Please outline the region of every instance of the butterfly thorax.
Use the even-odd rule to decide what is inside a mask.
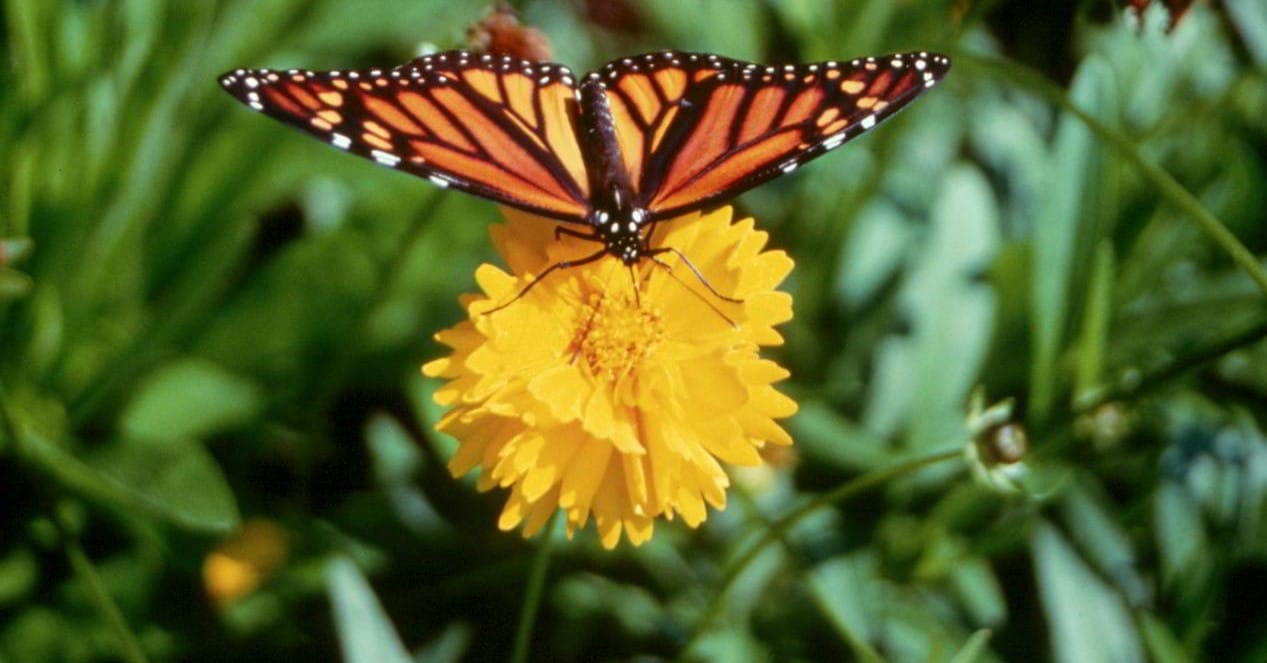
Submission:
[[[580,85],[580,108],[581,146],[590,178],[591,208],[586,220],[609,253],[627,264],[635,264],[647,250],[642,231],[650,217],[648,211],[639,205],[621,154],[614,121],[605,90],[605,85],[598,76],[590,76]]]

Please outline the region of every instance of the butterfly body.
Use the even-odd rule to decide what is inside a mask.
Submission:
[[[591,260],[608,253],[629,265],[670,249],[650,246],[655,223],[712,205],[783,174],[871,129],[941,80],[951,65],[945,56],[923,52],[802,65],[766,66],[700,53],[658,52],[617,60],[578,81],[564,65],[458,51],[425,56],[390,70],[312,72],[239,69],[221,76],[221,86],[246,105],[325,140],[336,147],[434,182],[565,223],[558,231],[603,245]]]
[[[580,113],[577,121],[581,128],[581,145],[590,180],[590,209],[586,216],[586,223],[592,228],[594,240],[601,242],[606,252],[629,264],[635,264],[648,249],[642,231],[651,220],[650,212],[637,199],[622,154],[614,118],[609,103],[605,84],[598,77],[588,77],[581,84],[577,95]]]

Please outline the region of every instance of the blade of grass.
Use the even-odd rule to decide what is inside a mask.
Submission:
[[[1077,275],[1085,270],[1086,254],[1078,249],[1081,237],[1099,237],[1105,225],[1101,220],[1111,215],[1106,148],[1077,117],[1065,112],[1060,118],[1048,164],[1048,181],[1043,190],[1042,203],[1033,229],[1030,250],[1032,261],[1030,308],[1031,337],[1033,346],[1030,368],[1030,400],[1026,417],[1035,424],[1046,420],[1064,381],[1059,359],[1067,343],[1069,321],[1077,317],[1078,294],[1083,286]],[[1080,64],[1070,86],[1069,98],[1089,115],[1111,124],[1119,113],[1114,98],[1116,87],[1112,67],[1104,57],[1092,55]]]
[[[348,663],[408,663],[413,660],[366,579],[352,560],[340,556],[331,560],[326,570],[326,581],[334,623],[344,661]]]
[[[97,570],[80,545],[64,515],[59,512],[55,519],[67,559],[77,575],[84,584],[93,603],[118,641],[120,658],[129,663],[145,663],[147,659],[135,635],[129,627],[120,609],[108,592]]]
[[[772,523],[760,538],[730,564],[704,613],[696,623],[688,639],[679,651],[675,660],[682,661],[698,642],[721,608],[726,593],[747,567],[754,560],[770,545],[779,541],[800,521],[817,510],[843,501],[874,487],[900,477],[908,475],[926,467],[962,457],[962,450],[956,450],[930,455],[869,472],[839,486],[831,491],[822,494],[792,510]]]
[[[1083,414],[1091,412],[1102,405],[1139,396],[1165,384],[1169,381],[1237,349],[1256,343],[1267,337],[1267,317],[1251,326],[1226,338],[1217,340],[1164,364],[1139,373],[1132,373],[1101,389],[1087,392],[1075,405],[1074,414]]]
[[[1166,199],[1187,213],[1200,230],[1218,245],[1247,276],[1267,295],[1267,273],[1257,259],[1222,222],[1204,207],[1198,199],[1162,168],[1146,159],[1138,148],[1120,133],[1111,130],[1102,123],[1069,101],[1064,90],[1035,71],[1016,63],[960,51],[954,56],[957,65],[978,69],[1009,80],[1079,118],[1095,134],[1112,148]]]
[[[529,650],[535,619],[540,607],[544,584],[554,540],[553,531],[558,515],[556,511],[543,529],[533,558],[516,633],[512,658],[512,663],[525,663],[528,659]]]
[[[1077,344],[1078,349],[1074,385],[1075,399],[1094,388],[1101,379],[1108,347],[1109,328],[1112,317],[1112,300],[1115,264],[1115,259],[1112,242],[1103,239],[1097,248],[1091,267],[1091,275],[1087,289],[1082,328]]]

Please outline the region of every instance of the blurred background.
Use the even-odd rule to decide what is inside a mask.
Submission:
[[[1260,265],[1267,248],[1267,5],[1258,0],[1178,1],[877,0],[524,0],[513,5],[576,72],[643,50],[688,49],[771,63],[837,60],[902,50],[944,51],[956,62],[947,80],[895,119],[807,167],[745,195],[735,204],[796,260],[786,344],[766,353],[793,373],[783,387],[802,407],[788,425],[798,444],[762,468],[735,473],[729,506],[697,531],[662,521],[647,545],[603,551],[590,528],[567,542],[558,532],[531,641],[532,660],[1097,661],[1267,660],[1267,439],[1267,280]],[[502,660],[510,657],[536,543],[495,529],[503,493],[481,494],[443,468],[454,444],[431,431],[439,414],[417,367],[444,352],[430,336],[462,318],[456,296],[473,289],[473,268],[494,257],[486,235],[496,207],[343,154],[245,109],[218,88],[215,75],[234,67],[391,67],[427,50],[479,45],[488,5],[430,0],[317,1],[7,0],[0,15],[0,622],[0,661],[228,660]],[[819,507],[787,530],[782,515],[869,472],[963,448],[966,454]],[[740,566],[735,559],[772,532],[777,541]]]

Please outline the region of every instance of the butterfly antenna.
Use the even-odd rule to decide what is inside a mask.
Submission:
[[[734,329],[738,329],[739,325],[731,318],[721,311],[717,305],[691,287],[675,274],[671,266],[654,255],[648,257],[657,265],[663,268],[671,278],[677,282],[724,320]],[[720,298],[731,302],[742,303],[742,300],[723,297],[710,287],[709,289]],[[696,277],[701,275],[696,271]]]
[[[567,269],[584,265],[594,262],[607,253],[605,248],[588,256],[575,260],[557,262],[551,265],[544,271],[520,290],[513,298],[508,301],[482,313],[482,315],[490,315],[503,309],[523,298],[528,292],[552,273],[561,269]]]

